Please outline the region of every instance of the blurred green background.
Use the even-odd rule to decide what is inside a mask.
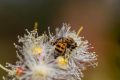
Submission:
[[[25,29],[32,30],[33,28],[34,23],[36,20],[39,24],[39,34],[40,34],[45,31],[47,32],[47,27],[50,26],[52,31],[53,31],[55,27],[59,27],[61,26],[63,22],[69,23],[72,27],[72,29],[78,30],[80,26],[84,26],[84,29],[80,36],[84,36],[94,47],[94,51],[96,51],[99,56],[98,58],[99,64],[98,68],[93,69],[91,68],[84,72],[85,74],[85,78],[84,76],[83,80],[120,80],[120,0],[0,0],[0,62],[3,66],[7,62],[12,63],[14,64],[17,59],[16,56],[16,50],[13,45],[14,42],[17,43],[17,35],[21,35],[22,37],[25,32]],[[0,69],[0,80],[2,80],[2,76],[6,74],[6,72]]]

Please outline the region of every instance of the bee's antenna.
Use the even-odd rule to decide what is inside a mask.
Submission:
[[[83,26],[81,26],[78,31],[77,34],[78,37],[79,35],[83,29]]]

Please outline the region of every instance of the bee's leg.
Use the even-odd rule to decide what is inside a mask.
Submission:
[[[70,51],[66,49],[65,55],[64,55],[66,59],[69,58],[70,52]]]
[[[56,51],[54,52],[54,56],[55,60],[59,55],[60,57],[60,53]]]
[[[56,53],[54,53],[54,58],[56,59],[59,55]]]

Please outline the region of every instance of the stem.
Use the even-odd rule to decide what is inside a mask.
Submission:
[[[12,73],[13,71],[6,68],[0,64],[0,68],[6,71],[7,72]]]

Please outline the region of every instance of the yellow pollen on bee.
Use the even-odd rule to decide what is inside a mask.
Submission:
[[[38,55],[42,53],[42,48],[40,47],[33,47],[32,51],[34,53],[32,54]]]
[[[68,60],[68,59],[63,58],[65,57],[59,56],[57,59],[58,66],[61,68],[66,69],[67,68]]]

